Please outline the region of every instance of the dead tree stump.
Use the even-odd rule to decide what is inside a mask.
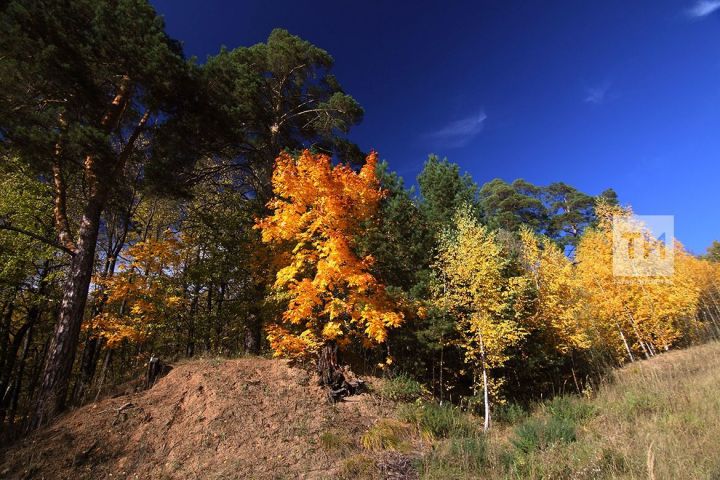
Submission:
[[[338,347],[335,341],[327,341],[320,350],[317,366],[317,370],[319,377],[319,384],[327,388],[327,395],[329,403],[334,403],[340,401],[346,397],[357,393],[365,386],[363,381],[354,377],[347,367],[340,367],[338,363]]]
[[[145,385],[145,389],[151,388],[157,380],[159,378],[168,374],[172,370],[172,366],[165,363],[157,357],[152,354],[148,364],[148,368],[146,374]]]

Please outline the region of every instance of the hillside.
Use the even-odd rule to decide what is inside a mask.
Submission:
[[[199,360],[180,364],[148,391],[104,400],[69,413],[48,429],[36,433],[5,453],[0,470],[1,478],[218,478],[324,478],[336,469],[337,460],[318,447],[318,439],[322,433],[338,429],[357,437],[384,411],[369,395],[358,395],[334,407],[328,404],[322,391],[304,370],[288,367],[285,362],[258,358],[244,358],[233,360]]]
[[[495,426],[486,437],[479,430],[481,419],[447,406],[440,406],[423,396],[419,386],[404,378],[388,381],[370,379],[372,391],[333,406],[326,403],[322,390],[305,370],[289,367],[286,362],[252,357],[229,360],[198,360],[179,364],[149,391],[107,399],[71,412],[49,428],[36,433],[4,452],[0,473],[3,478],[244,478],[259,479],[292,478],[562,478],[585,479],[608,478],[706,479],[720,477],[720,461],[713,452],[720,451],[720,344],[715,343],[664,354],[620,369],[597,392],[555,398],[535,405],[530,412],[511,405],[497,411]]]

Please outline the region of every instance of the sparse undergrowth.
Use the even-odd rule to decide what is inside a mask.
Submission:
[[[401,373],[390,378],[385,379],[377,389],[377,393],[382,397],[393,401],[412,402],[428,394],[422,384],[405,373]]]
[[[469,434],[462,430],[449,430],[447,437],[436,440],[420,466],[423,478],[436,479],[508,478],[517,479],[602,479],[606,478],[709,479],[720,478],[720,461],[715,453],[720,449],[720,345],[715,343],[660,355],[650,361],[638,362],[617,371],[592,399],[575,396],[560,397],[537,404],[528,415],[517,407],[506,407],[504,421],[497,422],[488,435]],[[469,422],[472,417],[460,413]]]

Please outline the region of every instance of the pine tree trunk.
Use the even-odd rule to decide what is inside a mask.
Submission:
[[[101,158],[89,153],[83,162],[84,178],[88,193],[78,233],[78,241],[74,245],[73,254],[64,290],[57,323],[47,354],[40,389],[29,428],[36,428],[48,422],[64,409],[77,345],[93,269],[101,215],[110,189],[116,175],[120,174],[149,115],[147,110],[116,159]],[[100,127],[108,134],[117,129],[131,97],[131,81],[128,75],[123,75],[117,87],[117,91],[108,109],[100,122]],[[66,222],[60,221],[56,227],[59,235],[68,234]],[[55,193],[56,198],[66,194],[61,184]]]
[[[80,227],[76,251],[72,259],[63,295],[58,322],[48,351],[39,394],[31,427],[36,428],[48,422],[64,409],[72,367],[76,350],[94,264],[96,244],[99,230],[101,213],[104,205],[105,193],[104,189],[93,193],[87,203]]]

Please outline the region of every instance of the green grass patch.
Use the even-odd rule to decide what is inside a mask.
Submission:
[[[476,435],[471,437],[454,437],[444,441],[432,451],[422,463],[421,468],[423,478],[434,479],[441,479],[480,478],[482,473],[488,462],[487,445],[485,437],[481,435]]]
[[[407,404],[400,407],[398,411],[398,416],[405,421],[416,425],[421,432],[434,438],[463,437],[467,437],[473,434],[477,429],[471,420],[470,416],[457,407],[449,404],[441,405],[435,402],[427,402],[425,403]]]
[[[319,437],[319,443],[322,448],[328,452],[345,453],[353,449],[355,445],[352,439],[345,434],[333,432],[323,432]]]
[[[422,384],[404,373],[401,373],[391,378],[385,379],[379,389],[378,393],[383,397],[394,401],[407,402],[412,402],[422,397],[426,392]]]

